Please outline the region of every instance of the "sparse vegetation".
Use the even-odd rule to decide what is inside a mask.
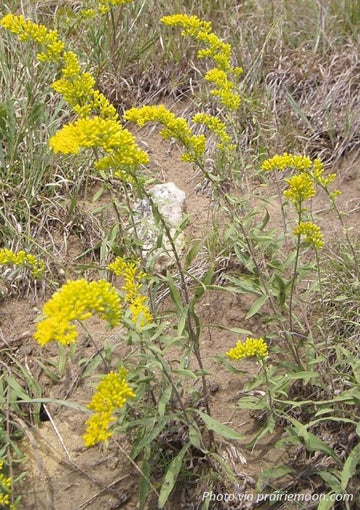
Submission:
[[[247,0],[240,2],[149,2],[132,0],[10,1],[0,7],[0,138],[0,234],[1,297],[0,326],[0,508],[98,508],[110,500],[111,508],[244,508],[240,494],[249,508],[283,508],[288,494],[303,495],[292,500],[293,508],[354,509],[359,507],[360,428],[359,423],[359,242],[356,228],[359,196],[352,183],[359,149],[359,61],[360,1],[298,2]],[[170,224],[150,191],[154,183],[172,180],[191,174],[192,203],[179,226]],[[49,475],[41,460],[44,445],[36,436],[48,420],[65,455]],[[73,486],[56,487],[58,469],[69,469],[89,484],[79,500],[65,499]],[[76,419],[70,430],[82,444],[70,449],[58,427]],[[105,451],[104,481],[86,467]],[[12,304],[30,312],[25,331],[20,314],[7,311]],[[269,457],[263,463],[252,456],[265,440]],[[152,230],[153,246],[144,250],[144,229]],[[159,248],[171,258],[171,264],[159,267]],[[155,165],[156,153],[169,162],[168,170]],[[82,466],[74,459],[77,451],[90,456]],[[41,476],[31,474],[31,449]],[[151,221],[140,215],[139,204],[150,209]],[[119,479],[110,477],[123,464]],[[125,491],[131,473],[134,483]]]

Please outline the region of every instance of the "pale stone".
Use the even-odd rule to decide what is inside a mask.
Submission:
[[[165,270],[174,263],[174,256],[171,244],[167,238],[165,229],[160,221],[156,224],[149,199],[145,198],[137,202],[135,209],[136,214],[135,221],[137,235],[142,245],[142,254],[144,258],[151,257],[156,259],[154,266],[155,270],[161,272]],[[161,184],[157,184],[150,189],[149,193],[161,216],[169,229],[171,237],[175,240],[176,249],[180,256],[184,248],[184,237],[182,232],[178,232],[180,226],[183,220],[186,207],[186,196],[185,192],[181,190],[172,182]],[[156,244],[160,233],[162,234],[162,247],[156,249]]]

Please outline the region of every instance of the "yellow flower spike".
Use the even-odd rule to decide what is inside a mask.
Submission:
[[[63,345],[67,345],[76,341],[78,336],[78,332],[73,321],[79,321],[84,320],[90,317],[96,312],[101,318],[107,321],[110,328],[119,325],[121,316],[121,306],[120,299],[115,289],[111,284],[104,280],[88,282],[84,279],[74,281],[69,281],[58,291],[53,296],[44,306],[43,311],[45,318],[37,324],[37,328],[33,338],[42,346],[52,341],[57,341]]]
[[[11,478],[6,476],[2,473],[0,473],[0,505],[7,507],[11,510],[15,510],[15,508],[10,502],[11,480]],[[3,469],[4,465],[3,461],[0,461],[0,471]]]
[[[306,173],[304,172],[298,175],[295,175],[285,181],[290,185],[288,189],[283,192],[284,196],[290,200],[294,204],[297,209],[300,209],[303,202],[308,199],[313,197],[315,194],[315,190],[313,184],[313,179]]]
[[[147,304],[147,297],[141,294],[142,283],[141,282],[146,275],[143,271],[139,270],[139,264],[132,261],[126,261],[120,257],[117,257],[115,261],[108,266],[109,270],[113,271],[116,275],[124,278],[124,283],[122,288],[125,292],[125,300],[129,305],[130,310],[132,314],[132,320],[136,325],[140,316],[140,322],[139,326],[142,327],[154,320]]]
[[[266,160],[262,164],[261,169],[265,171],[282,170],[291,169],[295,169],[301,172],[308,170],[312,167],[312,162],[310,158],[305,156],[301,156],[285,153],[281,155],[276,155]]]
[[[87,429],[83,437],[86,446],[89,447],[106,440],[112,436],[112,432],[108,429],[114,419],[113,415],[115,410],[123,407],[128,399],[136,397],[135,392],[127,385],[126,378],[127,373],[126,369],[122,367],[119,372],[112,372],[103,377],[96,389],[91,401],[86,407],[95,413],[86,421]]]
[[[97,147],[102,148],[107,152],[115,154],[117,149],[122,153],[128,153],[128,164],[134,163],[130,152],[137,153],[141,150],[137,149],[134,136],[127,130],[123,128],[116,120],[110,119],[103,119],[99,117],[80,118],[76,122],[67,124],[50,139],[50,145],[55,152],[60,152],[66,154],[78,154],[81,148],[86,148]]]
[[[61,78],[52,84],[52,88],[57,92],[62,95],[65,101],[72,107],[74,107],[89,104],[90,108],[89,114],[91,110],[91,101],[94,89],[95,79],[88,73],[78,73],[75,77],[71,77],[71,79]],[[67,68],[66,72],[68,72]]]
[[[219,144],[222,148],[229,146],[230,138],[227,132],[226,124],[215,117],[209,114],[199,113],[192,117],[192,122],[197,123],[207,126],[206,127],[210,130],[214,132],[223,143]]]
[[[204,45],[205,49],[200,49],[197,54],[198,58],[211,58],[215,63],[217,67],[206,73],[205,78],[209,82],[214,83],[217,88],[211,91],[211,94],[220,98],[221,103],[229,110],[235,110],[239,107],[241,100],[239,95],[236,89],[236,85],[231,76],[238,78],[241,74],[243,70],[239,67],[232,67],[231,62],[231,46],[220,39],[212,31],[212,26],[210,22],[206,22],[201,20],[195,16],[190,16],[179,14],[170,16],[166,16],[161,19],[161,22],[169,26],[180,26],[184,28],[182,34],[184,37],[189,36],[195,39]]]
[[[44,26],[25,19],[22,15],[18,16],[12,14],[8,14],[0,20],[0,25],[14,34],[18,36],[19,40],[23,42],[31,40],[44,46],[44,51],[37,56],[40,61],[60,62],[65,46],[65,44],[58,38],[58,34],[56,30],[49,30]]]
[[[147,122],[156,122],[166,127],[160,131],[160,135],[165,139],[174,138],[180,141],[187,150],[181,159],[193,162],[202,158],[205,151],[206,138],[202,135],[193,135],[192,131],[184,118],[177,117],[163,105],[157,105],[155,106],[146,106],[139,108],[132,108],[126,111],[124,115],[125,120],[136,123],[139,127],[143,127]]]
[[[35,256],[28,254],[24,251],[20,251],[16,253],[11,250],[7,249],[0,249],[0,265],[11,265],[27,267],[31,269],[32,275],[36,278],[42,276],[45,270],[45,263],[41,260],[37,260]]]
[[[323,236],[319,227],[311,222],[301,222],[296,226],[294,227],[293,231],[294,235],[299,236],[305,236],[306,242],[311,245],[315,248],[321,248],[325,245],[323,241],[322,242]]]
[[[343,193],[340,190],[336,189],[335,190],[329,193],[329,197],[332,202],[333,202]]]
[[[263,338],[259,338],[255,339],[250,337],[248,337],[245,342],[238,341],[235,347],[229,350],[226,354],[229,358],[234,360],[238,360],[249,357],[253,357],[255,356],[259,358],[264,359],[268,356],[268,348]]]
[[[95,79],[88,73],[81,72],[80,64],[75,53],[71,51],[65,51],[65,43],[58,38],[57,30],[48,30],[46,27],[27,20],[22,16],[16,16],[9,14],[4,17],[0,22],[2,26],[18,36],[21,41],[32,40],[43,46],[44,51],[37,55],[39,61],[48,61],[62,64],[61,78],[52,84],[54,90],[62,95],[64,99],[74,110],[81,117],[89,116],[91,113],[98,112],[101,118],[110,118],[114,120],[119,119],[116,110],[100,92],[94,89]],[[112,3],[117,0],[104,1],[105,4]],[[122,0],[119,4],[129,0]]]
[[[112,432],[108,430],[112,420],[112,410],[107,413],[96,413],[91,416],[86,422],[87,430],[86,428],[86,433],[82,436],[86,447],[90,447],[94,446],[97,442],[103,442],[107,440],[112,436]]]

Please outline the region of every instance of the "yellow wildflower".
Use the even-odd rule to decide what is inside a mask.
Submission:
[[[0,486],[8,490],[11,488],[11,479],[10,477],[6,477],[3,473],[0,473]],[[3,462],[2,465],[0,468],[1,470],[3,467]]]
[[[15,506],[10,503],[11,480],[11,478],[1,473],[0,473],[0,505],[7,507],[11,510],[15,510]],[[0,471],[3,469],[4,463],[1,459],[0,462]]]
[[[329,175],[324,177],[323,174],[324,170],[322,160],[318,158],[314,160],[313,164],[313,168],[311,172],[310,173],[314,179],[315,182],[324,188],[325,188],[334,181],[336,177],[336,173],[329,174]]]
[[[120,257],[117,257],[115,261],[108,266],[109,270],[113,271],[116,275],[124,278],[124,283],[122,288],[125,292],[125,300],[129,305],[130,310],[132,314],[132,321],[136,324],[140,316],[140,327],[141,327],[151,322],[153,318],[147,304],[147,297],[141,294],[142,283],[141,282],[146,275],[139,269],[138,264],[132,261],[126,261]]]
[[[128,3],[129,3],[133,0],[100,0],[98,8],[101,14],[105,14],[110,11],[111,8],[114,7],[122,5]]]
[[[31,269],[32,274],[35,278],[40,276],[44,273],[45,269],[45,263],[41,260],[37,260],[35,256],[28,254],[24,251],[20,251],[16,253],[11,250],[7,249],[0,249],[0,265],[10,265],[8,264],[19,266],[27,267]]]
[[[79,11],[79,16],[84,19],[90,19],[96,17],[97,12],[95,9],[91,8],[87,9],[83,9]]]
[[[81,148],[101,147],[107,152],[113,152],[116,148],[120,148],[129,144],[134,143],[134,137],[116,121],[111,119],[103,119],[99,117],[88,117],[79,119],[73,123],[67,124],[50,139],[50,145],[55,152],[77,154]]]
[[[299,210],[303,202],[308,199],[315,195],[315,190],[313,184],[313,179],[307,174],[303,172],[299,175],[295,175],[285,181],[290,185],[288,189],[283,192],[284,196],[290,200],[295,206]]]
[[[184,27],[183,36],[187,36],[196,37],[200,31],[207,33],[211,32],[211,22],[208,22],[201,20],[196,16],[189,16],[185,14],[176,14],[169,16],[164,16],[160,21],[168,26],[179,26]]]
[[[205,126],[216,134],[222,142],[219,146],[220,148],[229,147],[230,137],[227,132],[226,124],[215,117],[209,114],[199,113],[192,117],[192,122],[205,125]]]
[[[112,372],[103,377],[96,389],[91,401],[87,406],[91,410],[95,412],[87,421],[87,429],[83,437],[86,446],[89,447],[94,445],[99,442],[104,441],[111,437],[112,433],[109,429],[110,425],[113,420],[114,411],[123,407],[127,400],[136,396],[132,389],[127,385],[126,378],[127,373],[126,369],[122,367],[118,373]]]
[[[312,245],[316,248],[322,248],[324,244],[322,240],[323,236],[319,227],[311,222],[301,222],[296,226],[294,227],[293,231],[294,235],[299,236],[304,235],[306,239],[306,242]]]
[[[193,135],[185,119],[180,117],[177,117],[163,105],[156,106],[146,106],[139,108],[132,108],[126,111],[124,115],[124,119],[131,122],[135,122],[139,127],[143,127],[147,122],[158,122],[166,127],[160,131],[160,135],[165,139],[174,138],[180,141],[186,149],[186,151],[181,160],[192,162],[201,159],[205,151],[206,138],[202,135]]]
[[[92,98],[95,81],[90,73],[78,73],[75,77],[67,78],[61,78],[52,84],[52,88],[57,92],[62,95],[65,101],[73,108],[77,106],[85,105],[90,103]],[[72,69],[64,68],[66,73],[72,72]]]
[[[333,202],[343,193],[340,190],[336,189],[335,190],[329,193],[329,197],[332,202]]]
[[[91,282],[90,283],[83,279],[75,281],[69,281],[58,291],[53,296],[44,306],[43,311],[45,318],[37,324],[37,328],[34,337],[40,345],[44,345],[52,341],[57,341],[63,345],[67,345],[76,341],[78,334],[74,321],[80,321],[91,317],[93,313],[97,313],[102,319],[106,320],[110,327],[114,327],[120,323],[121,311],[120,299],[115,289],[107,281],[103,280]]]
[[[18,16],[11,14],[6,14],[0,21],[1,26],[18,36],[19,40],[22,42],[32,40],[44,46],[44,51],[38,54],[38,59],[41,61],[46,61],[60,62],[65,46],[65,44],[58,38],[58,34],[56,30],[49,30],[44,26],[25,19],[22,15]]]
[[[232,67],[231,62],[231,46],[219,39],[217,35],[212,32],[212,26],[210,22],[203,21],[195,16],[190,16],[179,14],[170,16],[166,16],[161,19],[161,22],[169,26],[180,26],[184,28],[182,35],[191,37],[202,43],[207,48],[199,50],[197,54],[198,58],[210,58],[215,62],[216,67],[206,73],[205,78],[206,80],[215,84],[217,88],[211,91],[211,94],[220,98],[221,103],[230,110],[236,110],[239,106],[241,101],[234,82],[231,77],[233,74],[237,79],[241,74],[243,70],[239,67]]]
[[[266,160],[262,164],[261,169],[265,171],[282,170],[291,169],[295,169],[302,172],[311,168],[313,163],[309,157],[290,154],[286,153],[280,155],[276,155]]]
[[[263,338],[259,338],[255,339],[250,337],[248,337],[245,342],[238,341],[235,347],[229,350],[226,354],[228,357],[234,360],[239,360],[248,357],[253,357],[264,358],[268,357],[268,348]]]

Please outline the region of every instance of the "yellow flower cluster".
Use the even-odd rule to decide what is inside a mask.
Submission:
[[[11,480],[11,478],[6,476],[2,473],[0,472],[0,506],[7,507],[11,510],[15,510],[15,506],[10,503]],[[0,460],[0,461],[0,470],[1,472],[4,466],[4,464],[2,460]]]
[[[102,16],[106,14],[110,11],[112,7],[116,7],[125,4],[129,3],[133,0],[84,0],[83,4],[87,7],[79,11],[79,16],[84,19],[94,18],[98,15]],[[88,7],[92,5],[94,7]]]
[[[90,447],[111,437],[112,433],[109,429],[111,423],[113,419],[113,415],[115,410],[123,407],[127,400],[136,396],[132,389],[128,385],[126,381],[127,371],[122,367],[118,373],[112,372],[103,377],[96,389],[91,401],[87,406],[91,410],[95,413],[86,421],[87,429],[83,437],[86,446]]]
[[[66,45],[59,39],[57,30],[49,30],[44,26],[25,19],[22,15],[18,16],[11,14],[6,14],[0,21],[0,25],[14,34],[18,36],[19,40],[23,42],[30,40],[32,40],[39,44],[44,46],[44,51],[38,54],[37,57],[39,61],[51,61],[60,62],[62,58],[62,54]]]
[[[71,51],[65,51],[65,44],[59,40],[56,31],[50,31],[45,27],[26,20],[21,16],[16,16],[9,14],[0,21],[3,26],[19,36],[20,40],[33,40],[44,45],[47,60],[61,64],[61,77],[52,84],[53,89],[60,94],[80,118],[76,122],[65,125],[49,142],[55,152],[77,154],[81,148],[100,147],[108,154],[97,162],[95,166],[100,170],[115,169],[114,174],[116,178],[131,180],[131,172],[141,164],[146,164],[149,160],[148,155],[137,146],[134,136],[121,126],[116,110],[100,91],[94,89],[95,81],[91,74],[82,72],[78,59],[75,53]],[[105,9],[128,2],[129,0],[102,0],[99,8]]]
[[[295,169],[301,172],[308,170],[312,167],[313,163],[309,157],[290,154],[286,153],[280,155],[276,155],[266,160],[262,164],[261,169],[265,171],[282,170],[291,169]]]
[[[284,196],[290,200],[295,206],[300,211],[303,202],[308,199],[315,195],[315,191],[313,183],[313,180],[307,173],[303,172],[298,175],[294,175],[290,178],[286,179],[286,181],[289,185],[288,189],[283,192]]]
[[[158,122],[166,127],[160,131],[160,135],[165,139],[174,138],[181,142],[186,149],[185,155],[184,153],[181,159],[185,161],[192,162],[197,161],[203,157],[205,150],[206,138],[202,135],[193,135],[185,119],[180,117],[177,117],[163,105],[158,105],[154,106],[146,106],[139,108],[132,108],[126,111],[124,115],[124,119],[131,122],[135,122],[139,127],[143,127],[147,122]]]
[[[115,261],[107,267],[109,270],[113,271],[116,275],[124,278],[124,284],[122,288],[125,292],[125,300],[128,304],[132,315],[132,319],[135,324],[137,324],[140,317],[139,325],[142,327],[151,322],[153,318],[147,304],[147,297],[141,294],[142,283],[141,282],[146,275],[139,269],[138,264],[132,261],[126,261],[120,257],[117,257]]]
[[[78,59],[75,53],[71,51],[64,51],[62,61],[63,65],[61,73],[62,77],[52,84],[52,88],[63,96],[64,100],[74,109],[75,113],[81,117],[89,116],[93,112],[99,112],[100,117],[117,120],[118,116],[116,110],[103,95],[98,90],[94,89],[95,81],[91,74],[82,72]]]
[[[235,110],[239,107],[241,100],[232,77],[233,74],[237,78],[242,74],[243,70],[239,67],[232,67],[231,62],[231,46],[223,42],[212,31],[212,23],[201,20],[196,16],[190,16],[183,14],[177,14],[170,16],[166,16],[161,19],[161,22],[169,26],[180,26],[184,29],[182,33],[183,37],[190,36],[205,45],[205,49],[198,50],[197,58],[210,58],[215,62],[216,66],[205,74],[205,79],[214,84],[216,88],[210,92],[211,94],[219,97],[222,104],[230,110]]]
[[[229,358],[235,360],[239,360],[248,357],[256,357],[264,359],[264,358],[268,357],[268,348],[263,338],[259,338],[255,339],[250,337],[248,337],[245,342],[238,341],[235,347],[229,350],[226,354]]]
[[[215,117],[209,114],[199,113],[192,117],[192,122],[201,124],[205,126],[216,134],[222,143],[218,144],[218,148],[222,148],[231,149],[234,147],[229,144],[230,140],[230,137],[227,132],[226,124]]]
[[[135,138],[128,130],[124,129],[118,121],[110,119],[105,119],[98,117],[88,117],[79,119],[73,123],[67,124],[50,139],[50,145],[55,152],[60,152],[66,154],[78,154],[81,148],[99,147],[109,154],[95,162],[95,167],[99,170],[107,170],[111,168],[117,169],[125,167],[132,167],[142,164],[146,164],[149,160],[148,155],[137,146]],[[120,169],[115,174],[116,177],[122,178],[123,174],[119,175]]]
[[[42,346],[52,341],[57,341],[63,345],[67,345],[76,341],[78,334],[74,321],[81,321],[91,317],[93,313],[97,313],[102,319],[106,320],[110,327],[114,327],[120,323],[121,313],[121,306],[120,299],[115,289],[111,284],[104,280],[89,282],[84,279],[73,281],[69,281],[58,291],[53,296],[43,307],[43,313],[45,317],[42,321],[38,323],[34,337],[38,342]]]
[[[116,148],[120,148],[129,143],[134,143],[134,137],[120,125],[117,121],[109,119],[103,119],[98,117],[79,118],[76,122],[67,124],[50,139],[50,145],[55,152],[68,153],[75,154],[79,153],[80,148],[101,147],[107,152],[113,152]]]
[[[311,170],[310,171],[310,175],[313,177],[314,181],[322,187],[325,188],[334,181],[337,175],[334,173],[327,175],[329,176],[325,176],[323,175],[324,169],[323,164],[320,158],[318,158],[313,161],[313,166]]]
[[[293,231],[294,235],[300,236],[304,235],[306,239],[306,242],[312,245],[316,248],[321,248],[324,246],[324,242],[322,240],[323,236],[319,227],[311,222],[301,222],[296,226],[294,227]]]
[[[303,201],[315,195],[314,183],[318,185],[327,191],[332,202],[342,193],[338,190],[334,190],[330,194],[327,190],[328,185],[332,183],[336,177],[335,172],[324,177],[324,168],[321,159],[312,160],[308,157],[285,153],[281,155],[276,155],[264,161],[261,167],[263,171],[268,171],[292,169],[296,170],[300,173],[285,181],[290,185],[288,189],[283,194],[296,206],[297,210],[301,210]]]
[[[16,253],[11,250],[7,249],[0,249],[0,265],[13,265],[27,267],[31,269],[32,275],[36,278],[42,275],[45,270],[45,265],[43,260],[37,260],[35,256],[28,254],[24,251],[20,251]]]
[[[128,3],[129,3],[133,0],[100,0],[99,3],[98,7],[99,11],[101,14],[105,14],[110,11],[111,8],[114,7],[122,5]]]
[[[71,76],[68,78],[62,78],[56,81],[52,84],[52,88],[57,92],[62,95],[63,99],[69,104],[79,116],[89,115],[91,112],[91,103],[95,81],[91,74],[79,72],[76,76]]]

